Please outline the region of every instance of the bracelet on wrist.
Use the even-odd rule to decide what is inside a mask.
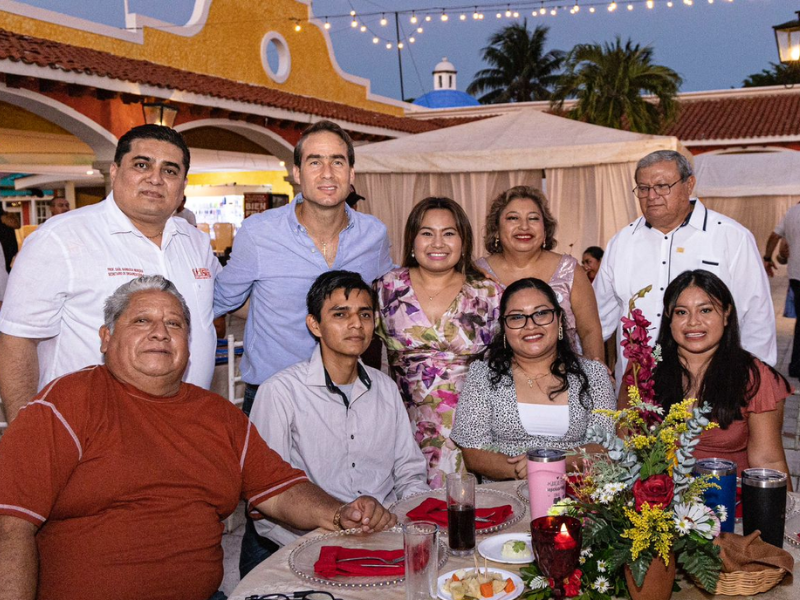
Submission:
[[[763,256],[762,258],[764,262],[769,263],[773,263],[773,259],[772,258],[767,256]]]
[[[333,518],[333,522],[334,528],[340,530],[345,530],[341,523],[342,510],[349,504],[345,503],[338,508],[335,513]]]

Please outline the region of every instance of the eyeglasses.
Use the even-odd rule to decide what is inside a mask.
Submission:
[[[309,590],[310,591],[299,591],[293,592],[289,595],[281,593],[277,593],[262,595],[255,595],[247,596],[244,600],[341,600],[334,597],[330,592]]]
[[[542,309],[530,314],[511,314],[504,317],[505,326],[509,329],[521,329],[525,327],[529,319],[535,324],[541,326],[545,326],[550,324],[554,321],[556,309]]]
[[[650,190],[654,190],[657,195],[663,197],[668,195],[674,186],[683,181],[682,178],[671,184],[657,184],[652,186],[644,185],[637,185],[632,191],[637,197],[642,199],[649,197]]]

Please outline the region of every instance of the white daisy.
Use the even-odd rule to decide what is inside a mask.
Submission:
[[[609,580],[604,576],[598,576],[594,582],[592,587],[596,590],[601,593],[605,593],[609,591],[610,587]]]
[[[585,558],[591,558],[593,554],[590,548],[584,548],[583,550],[582,548],[580,555]]]
[[[597,560],[597,570],[602,573],[606,571],[606,561],[599,560],[598,562]]]
[[[689,531],[694,530],[707,539],[712,539],[718,535],[720,531],[720,520],[712,509],[701,504],[696,503],[692,504],[682,504],[676,505],[675,510],[674,520],[676,527],[681,535],[686,535]]]
[[[728,517],[727,508],[723,505],[717,505],[716,510],[718,516],[721,522],[725,522],[726,521]]]

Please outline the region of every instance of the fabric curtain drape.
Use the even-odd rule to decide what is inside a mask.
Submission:
[[[800,201],[800,195],[764,195],[760,196],[724,197],[701,197],[702,202],[710,209],[714,210],[734,219],[753,233],[760,251],[764,251],[767,239],[789,208]]]
[[[556,236],[558,243],[556,250],[562,253],[568,253],[580,258],[585,248],[594,245],[605,247],[612,236],[639,215],[638,203],[633,194],[635,162],[579,167],[546,169],[548,196],[553,213],[558,222]]]
[[[357,172],[355,186],[359,193],[367,199],[359,204],[359,210],[377,217],[386,225],[392,246],[392,258],[398,265],[402,258],[403,235],[406,220],[415,204],[427,196],[445,196],[453,199],[463,207],[472,225],[474,238],[474,256],[478,257],[486,254],[483,243],[485,218],[491,200],[504,190],[517,185],[526,185],[542,188],[542,170],[521,170],[517,171],[471,172],[465,173],[400,173],[394,174],[372,173],[363,174]]]

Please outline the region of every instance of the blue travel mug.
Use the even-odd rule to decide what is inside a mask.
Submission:
[[[711,482],[716,484],[720,488],[708,488],[704,494],[704,504],[716,511],[718,505],[725,506],[727,513],[727,519],[721,523],[721,531],[730,533],[734,532],[735,516],[736,490],[737,477],[736,479],[737,467],[736,462],[718,458],[708,458],[697,461],[694,471],[696,475],[713,475]]]

